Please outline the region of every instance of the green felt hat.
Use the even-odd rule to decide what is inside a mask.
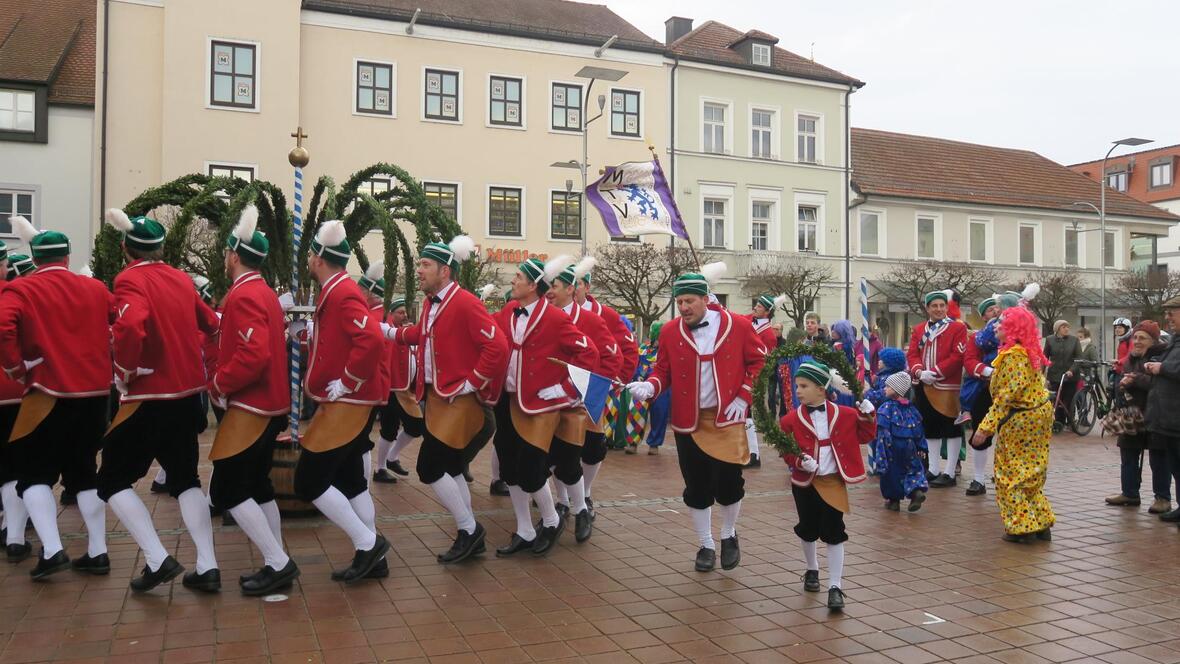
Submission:
[[[236,253],[251,265],[257,265],[267,256],[269,249],[269,241],[263,233],[257,230],[258,210],[252,203],[246,207],[241,214],[238,223],[227,239],[227,247]]]
[[[997,301],[995,297],[988,297],[977,304],[977,310],[980,316],[984,316],[987,310],[991,307],[996,305]]]
[[[807,379],[826,389],[832,382],[831,372],[828,366],[816,360],[809,360],[802,363],[795,372],[795,376]]]
[[[128,217],[122,210],[115,208],[107,209],[105,217],[108,224],[123,233],[123,243],[129,248],[145,252],[155,251],[161,247],[165,239],[166,231],[163,225],[151,218],[144,216]]]
[[[459,265],[473,255],[475,250],[475,243],[468,235],[457,235],[449,243],[431,242],[424,246],[419,257],[429,259],[457,270]]]
[[[29,247],[33,259],[58,258],[65,257],[70,254],[70,243],[68,237],[59,231],[45,230],[37,230],[25,217],[17,215],[9,218],[9,222],[15,234],[23,240]]]
[[[379,297],[384,297],[385,293],[386,283],[384,279],[384,265],[382,261],[374,261],[369,267],[361,278],[357,282],[361,289],[369,292]]]
[[[518,268],[521,273],[537,284],[538,292],[545,292],[558,279],[562,272],[573,265],[573,260],[570,256],[561,255],[542,263],[540,258],[533,257],[519,264]]]
[[[324,222],[320,227],[310,245],[312,252],[326,261],[338,266],[346,266],[351,255],[351,247],[346,237],[346,232],[343,222],[339,220],[330,220]]]
[[[11,280],[17,277],[26,275],[37,268],[29,256],[21,254],[12,254],[7,257],[9,261],[8,266],[7,279]]]
[[[676,297],[682,295],[695,295],[706,296],[709,291],[709,284],[703,275],[696,273],[685,273],[676,278],[673,284],[673,296]]]
[[[927,293],[924,297],[924,305],[929,306],[932,302],[940,299],[945,303],[949,303],[950,297],[947,291],[943,290],[937,290]]]
[[[393,297],[390,302],[389,309],[390,312],[395,311],[400,308],[406,307],[406,300],[404,296]]]
[[[0,261],[6,260],[9,257],[7,244],[0,240]]]
[[[557,275],[556,280],[561,281],[569,285],[575,285],[579,279],[589,284],[589,276],[590,272],[596,264],[596,259],[591,256],[585,256],[577,263],[566,267],[561,273]]]

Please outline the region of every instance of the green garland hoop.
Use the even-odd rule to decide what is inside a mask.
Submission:
[[[837,370],[841,376],[845,378],[854,397],[859,401],[863,398],[863,387],[856,379],[856,373],[842,351],[833,348],[825,344],[810,346],[800,343],[781,345],[767,354],[765,363],[755,382],[753,394],[753,420],[757,431],[762,435],[763,441],[769,444],[780,454],[798,454],[800,450],[793,436],[789,433],[782,430],[777,419],[769,410],[767,403],[767,392],[770,381],[776,378],[779,361],[785,359],[789,360],[804,356],[810,356]]]

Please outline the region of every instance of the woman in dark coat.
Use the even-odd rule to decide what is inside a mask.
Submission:
[[[1140,431],[1120,435],[1117,442],[1121,458],[1121,493],[1106,498],[1106,504],[1121,506],[1139,506],[1144,451],[1146,451],[1152,474],[1153,501],[1149,509],[1149,513],[1160,514],[1171,511],[1171,479],[1164,441],[1153,436],[1143,427]],[[1143,364],[1163,351],[1165,346],[1159,342],[1160,328],[1154,321],[1146,320],[1136,325],[1131,336],[1131,349],[1117,377],[1116,407],[1133,406],[1146,413],[1148,392],[1153,378],[1143,370]]]

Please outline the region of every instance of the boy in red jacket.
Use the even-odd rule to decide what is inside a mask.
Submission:
[[[835,372],[817,360],[807,360],[796,370],[795,385],[800,405],[779,420],[782,430],[793,435],[801,454],[783,456],[791,470],[792,492],[799,519],[794,531],[802,541],[807,566],[804,578],[804,589],[809,592],[820,591],[816,540],[823,540],[827,546],[830,586],[827,605],[830,610],[843,610],[844,596],[841,588],[844,554],[843,542],[848,540],[842,515],[850,511],[846,484],[865,481],[866,472],[859,446],[875,439],[876,421],[872,404],[867,400],[862,401],[858,409],[838,405],[826,398],[829,388],[844,381]]]

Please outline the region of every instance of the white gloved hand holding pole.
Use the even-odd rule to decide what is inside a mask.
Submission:
[[[740,397],[733,400],[725,410],[725,417],[727,421],[741,420],[745,419],[748,403]]]
[[[640,401],[646,401],[650,399],[654,396],[655,390],[654,386],[650,383],[646,381],[638,381],[627,384],[627,388],[634,399]]]

